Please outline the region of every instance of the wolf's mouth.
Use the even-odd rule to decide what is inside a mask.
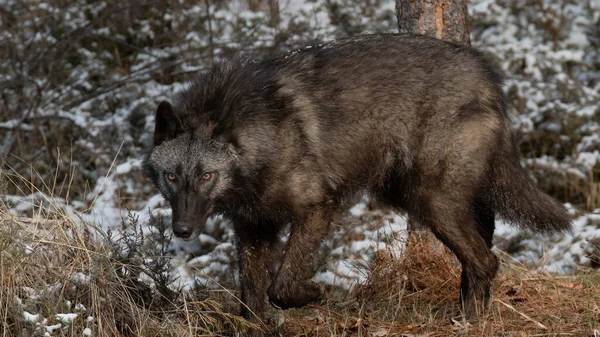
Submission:
[[[187,236],[181,236],[175,235],[176,237],[182,241],[187,242],[193,241],[199,237],[199,235],[191,235],[191,234]]]
[[[188,233],[182,234],[174,233],[177,238],[184,240],[190,240],[192,237],[192,233]]]

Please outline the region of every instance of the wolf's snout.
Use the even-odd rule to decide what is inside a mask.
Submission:
[[[183,223],[175,223],[177,224],[173,224],[173,232],[175,236],[183,239],[187,239],[190,238],[193,233],[193,226]]]

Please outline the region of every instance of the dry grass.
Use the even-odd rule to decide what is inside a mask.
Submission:
[[[592,336],[600,323],[600,274],[582,272],[573,276],[555,276],[534,272],[524,267],[503,262],[501,271],[495,283],[493,298],[489,312],[477,320],[465,324],[458,307],[458,292],[460,281],[460,269],[457,261],[451,253],[426,239],[422,241],[416,240],[409,243],[407,250],[399,259],[386,252],[378,252],[367,282],[356,289],[346,302],[314,307],[309,310],[288,314],[283,329],[298,335],[323,336],[339,335],[350,336],[450,336],[455,335],[486,336]]]
[[[93,336],[197,336],[230,335],[245,331],[256,326],[223,309],[224,297],[220,291],[212,297],[200,292],[184,292],[169,286],[173,277],[170,273],[168,252],[162,248],[167,247],[169,238],[164,231],[162,220],[151,217],[149,225],[155,228],[145,235],[135,216],[121,223],[121,233],[108,233],[95,224],[85,222],[81,216],[77,223],[63,207],[64,201],[54,195],[56,182],[43,185],[43,190],[36,189],[26,178],[18,174],[9,174],[0,167],[0,192],[6,189],[7,184],[32,186],[32,197],[28,202],[32,217],[16,217],[10,211],[10,203],[0,196],[0,336],[41,336],[49,332],[51,336],[79,336],[89,332]],[[76,313],[76,318],[70,322],[62,320],[58,315]],[[32,175],[41,178],[39,173],[32,167]],[[39,315],[36,320],[28,314]],[[54,330],[50,332],[47,327],[53,326]]]
[[[53,332],[51,336],[81,336],[87,327],[94,336],[190,336],[224,334],[247,330],[250,325],[238,317],[224,311],[218,301],[191,293],[182,293],[148,286],[139,280],[140,274],[135,271],[138,266],[120,258],[114,246],[103,240],[94,239],[93,227],[81,226],[66,218],[50,220],[44,219],[16,218],[3,211],[0,215],[0,314],[2,321],[0,336],[42,336],[46,330],[42,327],[60,323],[61,327]],[[78,313],[77,318],[71,323],[62,322],[56,315],[62,313]],[[37,323],[25,320],[24,312],[42,315]]]
[[[494,297],[489,313],[478,320],[464,325],[457,306],[460,269],[453,255],[426,240],[410,242],[406,251],[399,259],[386,252],[379,252],[374,260],[368,281],[349,294],[345,300],[329,300],[328,304],[287,311],[274,311],[278,316],[276,334],[286,336],[397,336],[403,334],[430,336],[468,335],[477,336],[549,336],[553,335],[590,336],[600,321],[600,276],[593,273],[580,273],[574,276],[560,277],[536,273],[519,266],[503,263],[502,271],[495,284]],[[159,336],[234,335],[249,325],[233,314],[223,310],[223,305],[232,306],[233,298],[213,294],[201,300],[189,293],[172,296],[144,287],[127,277],[127,266],[114,257],[114,249],[93,239],[92,233],[66,218],[53,220],[16,218],[3,211],[0,221],[0,314],[2,318],[2,336],[27,336],[42,332],[37,324],[23,320],[23,311],[36,312],[48,319],[47,325],[60,323],[55,315],[59,313],[78,312],[78,318],[56,336],[80,336],[86,327],[92,330],[94,336]],[[74,275],[90,275],[89,281],[82,281]],[[85,308],[78,311],[72,308],[80,302]]]

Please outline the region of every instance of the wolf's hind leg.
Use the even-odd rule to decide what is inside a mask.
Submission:
[[[460,299],[464,311],[467,318],[472,318],[485,312],[490,298],[493,283],[498,267],[497,257],[493,254],[490,248],[492,231],[481,232],[480,224],[470,205],[454,200],[450,197],[434,196],[425,204],[430,206],[428,210],[422,210],[419,214],[424,215],[422,221],[430,226],[433,233],[456,255],[462,266]],[[487,225],[492,218],[486,217]],[[486,237],[482,238],[482,232]]]
[[[292,224],[292,228],[284,256],[281,265],[273,283],[268,291],[269,299],[275,306],[284,309],[295,307],[301,307],[319,300],[322,295],[321,287],[311,280],[316,271],[314,267],[320,245],[329,230],[329,211],[320,206],[313,210],[303,219]]]
[[[495,214],[491,206],[482,201],[476,201],[473,206],[476,217],[479,232],[481,236],[484,240],[489,248],[492,248],[493,244],[493,236],[495,229]]]

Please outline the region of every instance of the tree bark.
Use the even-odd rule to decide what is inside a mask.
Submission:
[[[468,23],[467,0],[396,0],[396,15],[398,20],[399,32],[404,33],[410,33],[424,35],[455,43],[470,46],[470,41]]]

